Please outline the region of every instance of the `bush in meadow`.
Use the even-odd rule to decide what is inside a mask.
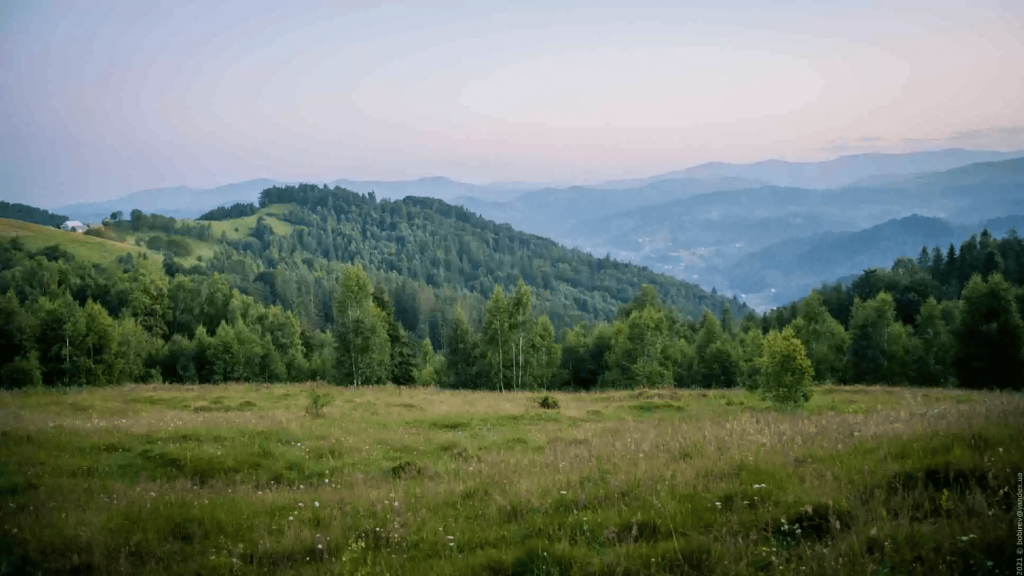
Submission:
[[[544,395],[538,402],[538,406],[543,409],[548,409],[550,410],[559,409],[560,406],[558,400],[554,397],[550,395]]]
[[[762,398],[776,404],[794,406],[803,404],[811,398],[813,372],[811,364],[804,347],[791,328],[788,327],[781,332],[770,332],[764,339],[762,354],[759,359],[760,384],[758,390]]]
[[[310,388],[307,392],[307,398],[306,415],[320,416],[323,409],[333,401],[333,397],[329,394],[325,393],[320,393],[314,388]]]

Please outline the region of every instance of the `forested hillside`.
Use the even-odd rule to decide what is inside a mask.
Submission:
[[[457,301],[473,323],[481,323],[483,303],[498,285],[511,291],[521,277],[534,291],[536,312],[549,315],[558,332],[579,322],[612,319],[618,306],[629,301],[644,283],[654,286],[662,299],[684,317],[698,317],[705,307],[720,315],[727,300],[695,286],[639,267],[565,248],[550,240],[516,231],[435,199],[411,197],[393,202],[340,189],[310,186],[268,188],[261,195],[259,208],[289,205],[277,218],[295,226],[286,234],[277,234],[266,222],[258,223],[247,238],[221,237],[216,253],[202,264],[205,271],[230,275],[234,287],[267,303],[278,303],[311,324],[333,321],[328,311],[321,319],[314,309],[328,310],[341,263],[361,262],[375,282],[383,285],[394,298],[396,311],[406,329],[422,337],[440,338],[440,326],[448,322]],[[735,312],[747,310],[740,302],[731,303]]]
[[[780,241],[745,256],[721,270],[729,280],[728,287],[747,296],[772,289],[771,302],[785,303],[802,297],[825,279],[831,281],[872,268],[888,265],[899,257],[914,256],[922,246],[960,244],[980,229],[986,228],[1001,237],[1016,223],[1024,223],[1024,216],[1012,216],[989,220],[970,226],[956,226],[943,219],[914,215],[899,219],[895,219],[857,232],[828,232]]]
[[[405,236],[405,249],[430,240],[416,237],[407,215],[413,210],[442,236],[446,225],[470,233],[473,223],[499,229],[482,249],[500,265],[512,266],[532,241],[559,257],[555,245],[491,224],[480,224],[475,215],[433,200],[415,199],[381,206],[369,198],[310,187],[266,190],[260,203],[291,202],[291,210],[274,214],[301,223],[286,237],[260,217],[248,237],[231,239],[224,230],[215,256],[185,268],[166,254],[161,267],[128,253],[105,267],[83,262],[56,246],[32,251],[15,237],[0,247],[0,342],[3,386],[48,385],[93,385],[144,381],[195,382],[328,380],[340,384],[397,383],[494,390],[759,386],[766,346],[779,346],[778,331],[785,328],[807,357],[815,381],[1021,388],[1024,371],[1024,244],[1014,231],[999,241],[986,232],[946,251],[923,249],[918,261],[899,259],[890,270],[869,270],[848,285],[824,286],[802,301],[761,317],[749,312],[739,319],[724,302],[720,318],[706,310],[699,321],[666,304],[657,287],[645,284],[614,309],[614,321],[584,322],[558,334],[538,299],[549,291],[518,281],[508,289],[494,280],[489,300],[465,289],[482,278],[456,285],[432,285],[446,268],[422,267],[427,279],[413,282],[390,271],[380,272],[400,251],[377,253],[364,247],[365,266],[344,264],[339,257],[364,241],[372,247],[390,230]],[[210,243],[212,224],[183,224],[137,212],[114,229],[189,242]],[[307,276],[280,283],[266,277],[288,268],[289,256],[305,265]],[[612,278],[623,278],[636,267],[590,258]],[[406,213],[386,226],[372,226],[372,211]],[[441,263],[446,255],[439,248],[424,259]],[[332,230],[324,246],[315,242],[324,228]],[[576,289],[556,286],[558,295]],[[587,262],[585,255],[564,251]]]
[[[1024,157],[1024,151],[1020,150],[1008,152],[956,149],[939,150],[895,154],[871,153],[848,155],[821,162],[791,162],[779,160],[768,160],[747,164],[734,164],[722,162],[711,162],[659,177],[683,177],[706,178],[736,177],[758,180],[777,186],[811,188],[836,188],[850,185],[862,179],[885,175],[904,175],[952,170],[969,164],[995,162],[1010,159]]]
[[[916,259],[898,258],[891,268],[866,270],[850,283],[824,285],[802,300],[772,311],[762,318],[762,328],[775,330],[790,326],[801,334],[809,350],[822,356],[816,363],[816,372],[843,375],[851,381],[897,384],[907,382],[924,385],[955,384],[975,388],[1024,388],[1024,242],[1013,228],[1004,239],[994,239],[986,229],[962,243],[958,252],[955,246],[923,248]]]
[[[329,333],[348,317],[338,318],[339,298],[358,298],[340,288],[355,269],[348,262],[360,262],[372,287],[374,307],[382,311],[394,366],[383,373],[385,378],[410,383],[413,365],[450,343],[453,332],[484,328],[486,299],[503,288],[516,294],[519,331],[529,328],[550,352],[556,333],[582,322],[608,320],[647,283],[681,318],[697,316],[704,307],[722,314],[728,301],[693,286],[642,268],[565,249],[546,239],[520,233],[434,199],[415,198],[392,203],[342,190],[304,186],[267,189],[261,196],[261,216],[218,222],[186,222],[133,210],[127,220],[108,221],[102,235],[164,253],[161,266],[129,253],[104,266],[80,260],[58,246],[32,250],[16,238],[5,244],[0,274],[7,328],[4,386],[36,382],[51,384],[97,384],[139,380],[194,381],[334,379],[336,373]],[[547,385],[553,374],[539,381],[519,374],[514,385]],[[534,327],[526,318],[548,317]],[[519,354],[532,349],[520,342]]]
[[[46,210],[23,204],[0,201],[0,218],[4,218],[22,221],[49,227],[58,227],[69,219],[68,217],[58,214],[51,213]]]
[[[565,188],[549,188],[527,192],[503,203],[476,197],[462,197],[452,201],[495,221],[509,224],[518,229],[568,242],[576,237],[566,233],[574,223],[619,213],[636,208],[664,203],[714,191],[735,190],[760,186],[759,182],[735,178],[707,179],[680,178],[668,180],[661,180],[631,187],[574,186]],[[581,233],[580,238],[588,237]]]

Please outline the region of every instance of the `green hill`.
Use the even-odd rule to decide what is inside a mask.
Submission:
[[[471,316],[498,284],[509,290],[522,278],[534,291],[538,312],[548,315],[558,329],[582,322],[612,319],[619,306],[630,301],[644,283],[653,286],[663,301],[684,317],[698,318],[706,307],[719,316],[728,300],[689,283],[634,265],[601,258],[493,222],[465,209],[432,198],[408,197],[394,202],[341,189],[304,185],[270,188],[261,193],[259,214],[247,218],[210,223],[214,231],[230,232],[207,269],[225,274],[248,266],[248,277],[235,275],[243,292],[267,294],[290,310],[302,308],[290,301],[310,270],[330,270],[332,264],[359,261],[396,295],[405,292],[441,291],[469,303]],[[749,310],[738,301],[731,301],[732,312],[740,316]],[[414,331],[424,327],[411,319],[407,327]],[[256,222],[247,236],[239,239],[252,222]]]
[[[281,204],[259,209],[257,213],[251,216],[220,221],[209,222],[215,238],[219,238],[222,233],[231,239],[240,239],[250,236],[255,228],[259,219],[263,218],[267,225],[271,226],[275,234],[286,235],[290,233],[292,225],[282,219],[292,212],[295,206],[288,204]]]
[[[0,218],[7,218],[40,225],[44,226],[57,227],[67,221],[68,217],[61,214],[52,213],[46,210],[23,204],[0,201]]]
[[[558,332],[581,323],[611,320],[620,306],[631,301],[644,283],[653,286],[662,300],[682,317],[696,319],[707,308],[720,317],[727,302],[738,317],[750,310],[740,302],[709,293],[698,286],[638,266],[592,255],[560,245],[551,240],[512,229],[436,199],[412,197],[393,202],[336,188],[305,185],[269,188],[262,193],[257,214],[221,221],[188,221],[134,211],[129,218],[109,225],[107,232],[115,241],[51,231],[32,246],[59,243],[77,256],[92,262],[110,262],[127,251],[139,251],[135,244],[164,255],[163,266],[170,275],[218,275],[229,279],[231,286],[265,304],[278,304],[311,326],[324,327],[333,323],[332,299],[343,264],[359,262],[394,301],[397,316],[408,331],[438,343],[456,308],[462,308],[473,325],[480,325],[486,300],[498,284],[510,291],[521,278],[533,289],[535,313],[548,315]]]
[[[0,238],[17,238],[30,250],[38,250],[48,246],[58,245],[81,260],[96,264],[110,263],[127,252],[135,253],[148,252],[150,257],[160,261],[161,255],[157,252],[129,244],[79,233],[67,232],[45,226],[0,217]]]

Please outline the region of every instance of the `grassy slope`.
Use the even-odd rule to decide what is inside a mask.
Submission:
[[[214,238],[219,238],[223,231],[230,238],[236,239],[248,237],[255,227],[257,219],[262,216],[267,219],[267,223],[280,235],[289,235],[292,225],[276,217],[287,213],[295,207],[290,204],[280,204],[271,206],[260,210],[254,215],[248,217],[208,223],[212,226]]]
[[[108,263],[128,252],[135,254],[147,251],[133,245],[60,230],[19,221],[0,218],[0,237],[18,237],[30,249],[35,250],[52,245],[57,244],[78,258],[93,263]],[[153,251],[148,251],[149,258],[158,262],[162,261],[162,255]]]
[[[0,237],[18,235],[29,249],[38,249],[49,245],[58,244],[80,259],[95,263],[108,263],[130,251],[135,254],[141,251],[147,251],[152,262],[161,263],[163,258],[159,252],[144,249],[132,244],[67,232],[24,222],[0,218]],[[293,226],[276,217],[291,209],[291,205],[278,205],[261,210],[255,216],[219,222],[210,222],[213,230],[214,240],[205,242],[189,238],[186,239],[193,246],[193,253],[191,257],[178,260],[186,266],[198,263],[197,257],[210,258],[215,253],[221,233],[223,232],[231,239],[241,239],[250,235],[259,216],[264,216],[278,234],[287,235]],[[128,243],[137,238],[143,242],[153,234],[149,233],[129,234]]]
[[[193,248],[193,256],[179,260],[187,266],[198,262],[197,257],[209,258],[214,255],[222,233],[231,239],[241,239],[249,236],[256,225],[257,219],[262,216],[278,235],[287,236],[294,226],[278,218],[292,209],[294,205],[286,204],[272,206],[262,209],[252,216],[222,221],[204,222],[212,226],[213,240],[205,242],[192,239],[188,239]]]
[[[1017,475],[1024,467],[1022,395],[861,387],[823,387],[804,410],[775,412],[745,392],[630,392],[559,395],[560,411],[537,409],[537,396],[397,389],[331,389],[335,401],[321,418],[304,416],[304,386],[149,386],[60,392],[0,392],[0,555],[14,573],[221,574],[682,574],[687,573],[908,574],[1009,573]]]

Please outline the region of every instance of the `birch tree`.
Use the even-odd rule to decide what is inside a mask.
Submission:
[[[386,382],[390,371],[390,344],[383,312],[372,303],[373,290],[369,279],[360,265],[345,266],[338,288],[334,305],[335,324],[334,333],[336,353],[335,380],[338,385],[367,385],[382,384]]]

